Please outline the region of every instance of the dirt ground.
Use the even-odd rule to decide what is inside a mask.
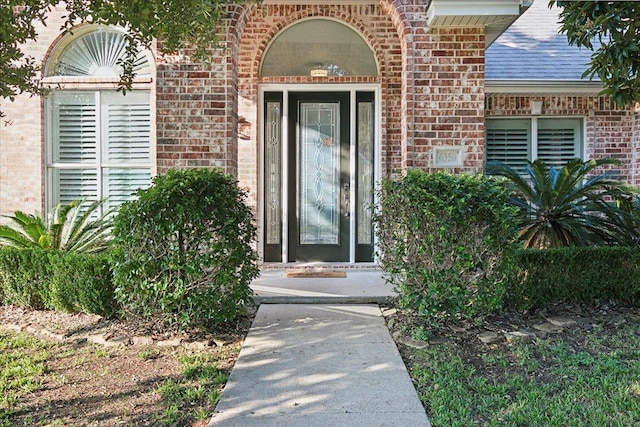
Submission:
[[[410,366],[413,362],[413,349],[430,345],[449,344],[459,348],[466,361],[472,364],[481,375],[488,374],[486,364],[482,362],[479,356],[488,352],[509,348],[509,334],[515,331],[526,332],[524,336],[516,336],[515,341],[531,337],[544,338],[552,336],[563,340],[569,347],[578,351],[582,350],[586,335],[597,336],[603,339],[613,336],[623,324],[640,324],[640,308],[616,304],[601,304],[597,306],[574,304],[555,304],[545,308],[522,312],[507,310],[501,313],[470,320],[447,321],[440,325],[434,326],[417,317],[400,311],[387,318],[387,323],[406,364]],[[548,323],[549,319],[568,319],[576,323],[561,327]],[[545,371],[544,360],[540,360],[541,371]],[[484,343],[480,338],[484,336],[492,340]],[[421,331],[419,339],[415,339],[416,330]]]
[[[0,325],[22,325],[23,329],[51,343],[47,372],[38,391],[26,395],[19,404],[18,411],[11,419],[12,425],[57,427],[76,426],[162,426],[162,412],[165,408],[158,387],[169,379],[178,380],[182,374],[179,359],[182,355],[197,352],[220,356],[220,365],[226,372],[230,372],[252,319],[250,315],[228,330],[210,331],[194,331],[180,335],[162,334],[149,328],[135,323],[101,319],[97,316],[46,311],[35,311],[0,306]],[[604,336],[624,322],[640,322],[640,309],[603,305],[596,307],[584,307],[573,305],[560,305],[528,313],[508,312],[474,321],[449,322],[436,328],[423,327],[429,345],[455,342],[472,361],[478,359],[477,369],[486,369],[477,357],[490,347],[479,340],[479,334],[493,331],[500,337],[497,346],[507,346],[504,334],[514,330],[529,330],[541,337],[548,333],[535,328],[550,317],[559,316],[579,319],[578,325],[550,333],[561,335],[568,344],[579,348],[581,336],[594,328]],[[409,347],[421,342],[411,337],[423,322],[399,311],[386,318],[389,328],[407,364],[412,365],[412,352]],[[155,344],[107,346],[76,338],[92,334],[115,338],[123,336],[145,336],[153,339]],[[210,346],[196,350],[179,347],[159,347],[157,341],[171,341],[176,340],[210,342]],[[204,426],[193,417],[188,423],[174,424],[178,426]]]
[[[62,427],[73,426],[149,426],[162,425],[162,413],[165,407],[158,389],[167,380],[180,380],[182,373],[179,358],[184,354],[203,353],[217,356],[220,370],[230,373],[251,321],[248,316],[232,328],[215,331],[194,331],[182,334],[160,334],[143,325],[114,320],[106,320],[94,315],[28,310],[7,306],[0,306],[0,325],[21,325],[22,329],[50,343],[50,359],[46,362],[47,372],[41,379],[42,383],[37,391],[24,396],[19,403],[16,413],[12,416],[10,425]],[[109,337],[140,336],[153,339],[155,343],[144,345],[107,345],[95,344],[84,339],[88,335]],[[195,350],[186,349],[182,346],[158,346],[157,341],[173,341],[209,341],[209,346]],[[202,425],[195,420],[184,425]]]

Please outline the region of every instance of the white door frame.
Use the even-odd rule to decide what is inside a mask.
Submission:
[[[288,126],[289,92],[350,92],[350,123],[356,123],[356,92],[374,92],[375,120],[374,159],[374,183],[379,183],[381,167],[380,160],[381,139],[381,96],[380,84],[356,83],[354,84],[264,84],[259,86],[258,95],[258,177],[258,210],[257,214],[258,228],[258,236],[257,247],[260,259],[263,259],[264,241],[264,108],[264,92],[282,92],[283,96],[282,114],[282,174],[282,198],[283,202],[282,217],[282,263],[288,262],[288,235],[289,231],[288,212],[289,178],[288,150],[289,144]],[[351,190],[350,199],[350,236],[349,263],[354,264],[356,255],[356,201],[356,192]],[[350,130],[350,188],[356,189],[355,175],[356,167],[356,126],[351,125]],[[374,247],[378,246],[374,237]]]

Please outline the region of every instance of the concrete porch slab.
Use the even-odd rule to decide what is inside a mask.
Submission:
[[[386,283],[382,276],[382,271],[375,269],[343,269],[347,277],[326,277],[322,278],[312,277],[287,277],[288,269],[263,269],[259,278],[255,279],[250,285],[255,294],[254,301],[258,304],[310,304],[355,303],[371,303],[382,304],[387,303],[396,296],[391,285]]]

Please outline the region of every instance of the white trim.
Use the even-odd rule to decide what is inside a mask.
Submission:
[[[530,147],[530,156],[532,162],[538,159],[538,116],[530,116],[530,130],[531,134]]]
[[[108,139],[108,112],[104,107],[108,105],[115,105],[107,98],[112,94],[117,94],[117,90],[101,90],[94,88],[86,88],[85,90],[67,91],[55,91],[44,100],[45,140],[45,171],[44,175],[45,183],[45,211],[50,210],[59,200],[59,187],[56,187],[54,176],[56,170],[77,170],[94,171],[96,175],[96,189],[94,195],[98,201],[108,196],[108,190],[105,186],[105,169],[113,168],[130,170],[137,169],[148,169],[152,178],[154,174],[154,164],[153,145],[155,138],[154,134],[153,111],[151,107],[151,95],[149,90],[133,91],[127,93],[135,99],[144,98],[139,102],[145,104],[149,102],[149,115],[151,122],[149,122],[149,161],[141,161],[120,163],[108,159],[107,143]],[[54,161],[57,155],[54,149],[59,150],[59,141],[56,134],[57,130],[54,111],[55,95],[66,96],[78,94],[87,97],[95,108],[94,126],[95,130],[95,158],[90,162],[70,162]]]
[[[427,20],[430,26],[459,27],[472,26],[476,27],[504,21],[507,26],[519,16],[522,12],[521,7],[526,5],[527,1],[521,0],[432,0],[427,10]]]
[[[54,200],[52,188],[54,179],[53,170],[49,165],[54,157],[54,153],[53,134],[54,130],[53,121],[55,115],[53,111],[53,96],[48,96],[43,98],[43,102],[42,103],[44,111],[44,144],[45,148],[44,153],[45,157],[44,178],[44,211],[48,212],[50,207],[54,205]]]
[[[342,84],[338,83],[330,83],[326,84],[318,83],[307,83],[297,84],[293,83],[289,84],[273,83],[261,83],[259,86],[259,94],[262,96],[264,92],[281,92],[285,93],[308,92],[341,92],[348,93],[352,89],[356,91],[363,91],[380,92],[380,83],[346,83]]]
[[[485,116],[485,129],[486,127],[486,120],[530,120],[530,136],[531,140],[528,143],[528,155],[533,163],[538,157],[538,120],[541,119],[566,120],[576,119],[580,121],[582,125],[580,129],[581,134],[578,139],[577,143],[581,146],[579,152],[581,159],[586,160],[588,155],[587,148],[589,142],[587,139],[587,115],[565,115],[561,116],[551,115],[542,115],[538,116],[528,115],[519,115],[515,116]],[[485,148],[485,156],[486,154],[486,146]]]
[[[286,89],[282,91],[283,95],[282,106],[282,157],[281,161],[282,181],[281,183],[282,189],[282,262],[288,262],[289,242],[289,224],[288,220],[289,216],[289,190],[288,186],[289,178],[289,162],[288,160],[289,152],[288,148],[289,144],[289,119],[288,115],[289,107],[289,93]],[[258,183],[262,192],[264,189],[264,182]],[[264,151],[259,154],[264,160]],[[260,206],[260,210],[264,213],[264,206]]]
[[[374,190],[373,201],[374,205],[373,209],[379,205],[378,190],[381,185],[382,173],[381,175],[382,167],[382,138],[381,134],[382,126],[382,94],[380,90],[374,91],[374,104],[375,108],[374,113],[376,127],[374,130],[374,179],[373,192]],[[375,233],[375,224],[374,222],[373,246],[374,250],[373,261],[377,263],[377,254],[378,242],[377,233]]]
[[[282,170],[283,178],[281,183],[283,204],[282,213],[282,263],[288,263],[288,234],[289,230],[288,217],[288,182],[289,178],[288,149],[289,142],[288,133],[288,121],[289,97],[291,93],[304,92],[341,92],[350,94],[350,121],[355,124],[356,100],[356,93],[368,91],[374,93],[374,116],[376,121],[374,153],[374,191],[381,178],[381,101],[381,84],[370,83],[328,84],[289,84],[268,83],[259,85],[258,90],[257,122],[259,127],[257,145],[259,149],[258,170],[258,195],[257,218],[259,235],[257,241],[258,254],[264,254],[264,154],[264,92],[282,92],[283,97],[282,110]],[[355,192],[351,190],[350,217],[350,238],[349,263],[355,264],[356,234],[355,217]],[[355,188],[355,150],[353,146],[355,142],[355,126],[351,126],[350,164],[351,188]],[[377,240],[374,234],[374,253],[377,246]],[[377,198],[374,192],[374,203],[377,203]]]
[[[265,122],[263,117],[264,109],[262,106],[264,103],[264,94],[260,91],[258,94],[257,116],[256,121],[257,126],[256,135],[257,139],[256,143],[258,152],[257,163],[257,180],[256,182],[260,189],[257,193],[256,220],[257,231],[256,248],[259,260],[264,260],[264,241],[263,236],[265,232],[264,222],[263,218],[264,214],[261,208],[264,204],[264,192],[262,188],[264,181],[264,153],[265,149],[264,138],[264,130]]]
[[[305,0],[303,4],[316,5],[324,5],[332,3],[338,5],[346,5],[344,4],[353,5],[375,5],[379,3],[374,0],[350,0],[338,1],[330,2],[322,0]],[[301,2],[298,0],[263,0],[263,4],[268,5],[299,5]]]
[[[104,152],[106,149],[103,142],[108,140],[106,134],[109,129],[108,117],[102,114],[107,113],[102,107],[102,91],[96,91],[95,94],[96,112],[95,117],[96,115],[96,151],[97,181],[96,183],[98,195],[98,200],[101,200],[105,197],[103,173],[104,173],[103,158],[105,158]]]
[[[70,29],[66,30],[53,45],[46,59],[42,72],[43,79],[52,79],[54,83],[60,79],[65,82],[88,81],[84,79],[93,79],[119,82],[119,77],[72,76],[60,76],[53,74],[52,66],[56,63],[66,48],[84,36],[88,34],[102,31],[107,32],[119,33],[126,37],[128,31],[122,27],[111,25],[89,24],[83,24]],[[144,46],[138,45],[139,51],[144,54],[149,65],[149,74],[138,74],[135,79],[151,79],[155,74],[155,59],[153,53]],[[152,44],[156,44],[155,40]]]
[[[588,117],[587,116],[583,116],[582,118],[581,116],[582,122],[582,138],[581,142],[582,146],[581,149],[581,157],[584,161],[588,159],[587,145],[588,147],[587,134],[587,121]]]
[[[547,81],[537,80],[485,80],[485,94],[539,94],[560,95],[564,94],[571,95],[598,95],[604,88],[600,81],[555,81],[551,80]]]
[[[355,89],[351,89],[350,94],[350,108],[349,115],[350,125],[349,164],[349,224],[349,263],[356,263],[356,208],[356,159],[357,142],[356,139],[357,134],[356,130],[357,124],[356,120],[357,102]]]

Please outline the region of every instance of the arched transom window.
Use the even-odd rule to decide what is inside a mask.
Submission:
[[[327,19],[309,19],[297,23],[287,28],[274,38],[265,55],[260,72],[262,76],[378,76],[377,64],[370,47],[362,37],[351,28],[339,22]]]
[[[123,94],[116,89],[122,69],[118,62],[125,57],[126,40],[124,34],[116,29],[96,27],[78,30],[61,41],[54,49],[47,65],[44,82],[53,89],[47,100],[46,118],[47,124],[47,199],[49,207],[59,202],[65,203],[82,198],[94,200],[108,198],[105,207],[115,207],[131,197],[134,191],[150,185],[152,169],[151,149],[150,64],[146,54],[140,50],[134,69],[137,76],[134,82],[134,89]]]

